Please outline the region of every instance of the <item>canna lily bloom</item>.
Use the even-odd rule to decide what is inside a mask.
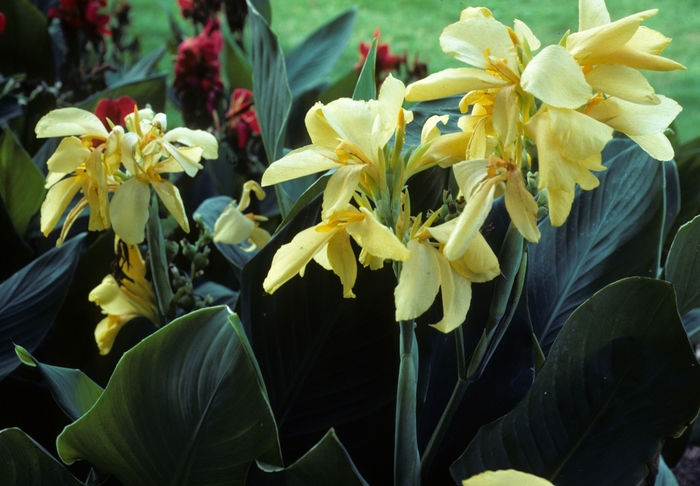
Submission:
[[[405,261],[411,258],[411,253],[389,228],[381,224],[373,213],[364,207],[358,209],[348,203],[344,208],[335,211],[317,225],[302,231],[296,235],[290,243],[281,246],[273,258],[271,267],[263,285],[265,291],[271,294],[295,275],[303,276],[306,265],[313,259],[327,269],[333,271],[339,276],[343,286],[344,298],[354,298],[353,288],[357,274],[355,257],[350,241],[350,236],[373,258],[388,259],[399,261]]]
[[[236,200],[229,204],[216,221],[214,231],[213,242],[229,244],[240,244],[247,240],[250,245],[245,251],[250,251],[264,247],[271,238],[270,233],[264,229],[259,227],[259,222],[266,221],[267,217],[251,214],[243,214],[244,210],[248,208],[251,198],[250,193],[253,192],[259,200],[263,200],[266,194],[256,181],[248,181],[244,185],[240,203],[236,204]]]
[[[471,283],[488,281],[501,274],[497,258],[481,234],[477,232],[462,255],[451,262],[444,253],[445,245],[431,241],[430,223],[426,222],[408,242],[407,247],[414,257],[403,263],[395,293],[396,321],[415,319],[428,310],[440,290],[442,298],[443,318],[432,326],[445,333],[452,331],[463,323],[469,310],[471,298]]]
[[[99,305],[107,316],[99,322],[95,330],[95,337],[100,353],[104,356],[110,352],[117,334],[126,323],[137,317],[142,316],[147,318],[156,325],[158,324],[158,314],[153,285],[145,278],[147,271],[146,266],[137,245],[127,245],[115,238],[115,247],[119,260],[119,271],[116,276],[110,275],[106,276],[100,284],[89,293],[89,300]]]
[[[154,189],[168,210],[183,229],[189,233],[189,225],[179,190],[166,178],[160,174],[184,172],[193,177],[202,166],[199,162],[202,158],[212,159],[218,156],[218,145],[213,135],[205,131],[178,128],[166,133],[166,119],[164,114],[156,114],[150,109],[137,111],[125,118],[130,132],[124,135],[121,145],[122,163],[131,177],[121,184],[116,190],[110,205],[110,216],[115,233],[128,244],[137,244],[143,241],[145,234],[144,229],[149,216],[150,186]],[[186,145],[178,148],[174,143]]]

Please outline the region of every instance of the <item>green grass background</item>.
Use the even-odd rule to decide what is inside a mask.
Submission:
[[[439,36],[445,26],[458,20],[460,11],[468,6],[487,6],[499,21],[510,26],[515,17],[526,23],[545,45],[558,42],[567,30],[576,31],[578,23],[578,2],[574,0],[545,1],[541,0],[487,0],[482,3],[472,3],[450,0],[357,0],[353,2],[337,0],[272,0],[272,28],[277,34],[284,50],[289,50],[320,26],[353,5],[358,7],[357,21],[352,38],[338,64],[339,76],[358,61],[357,46],[361,40],[369,41],[378,26],[381,30],[381,41],[390,43],[392,52],[399,53],[407,52],[411,60],[415,53],[428,62],[430,73],[449,67],[460,67],[461,63],[442,52],[439,46]],[[697,54],[700,47],[700,2],[696,0],[607,0],[612,21],[645,9],[659,8],[659,13],[642,24],[661,32],[674,40],[662,54],[685,65],[689,70],[663,73],[649,72],[644,73],[658,93],[666,95],[678,101],[684,109],[677,119],[677,128],[682,141],[700,136],[700,58]],[[168,8],[179,17],[175,0],[160,3],[144,0],[133,0],[132,20],[136,31],[141,38],[144,54],[161,45],[170,35],[164,8]],[[161,67],[170,67],[167,61]]]

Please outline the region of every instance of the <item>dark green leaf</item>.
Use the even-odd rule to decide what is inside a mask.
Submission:
[[[3,484],[10,485],[22,485],[45,486],[63,485],[68,486],[85,484],[79,481],[62,465],[54,458],[40,445],[18,428],[11,428],[0,431],[0,474]]]
[[[547,216],[540,224],[541,236],[540,244],[530,244],[527,287],[532,325],[542,347],[546,353],[564,322],[576,307],[606,285],[628,276],[657,276],[665,212],[664,201],[664,171],[661,163],[651,158],[635,144],[626,139],[613,139],[603,152],[603,160],[608,170],[596,174],[600,180],[600,186],[590,191],[577,190],[571,213],[565,224],[559,228],[552,227]]]
[[[299,459],[333,427],[365,479],[371,484],[388,484],[392,483],[393,437],[398,360],[398,327],[394,319],[393,290],[397,282],[389,265],[375,272],[359,266],[354,299],[344,299],[339,278],[313,261],[308,264],[303,278],[295,277],[270,296],[261,289],[275,252],[301,230],[318,223],[321,200],[319,196],[286,225],[242,270],[240,302],[241,316],[265,380],[279,429],[283,457],[287,463]]]
[[[281,182],[275,185],[275,190],[279,205],[280,213],[285,221],[289,219],[289,215],[296,203],[301,197],[305,193],[312,188],[316,175],[309,175]],[[310,191],[315,193],[315,190]]]
[[[324,192],[331,175],[327,174],[322,176],[318,179],[296,200],[279,226],[278,230],[285,226],[290,221],[302,210],[308,205],[320,194]]]
[[[213,299],[211,305],[227,305],[232,308],[235,308],[239,293],[234,291],[223,285],[210,281],[208,281],[198,285],[194,288],[194,293],[204,298],[208,296]]]
[[[101,99],[114,99],[124,96],[128,96],[135,100],[140,108],[145,108],[148,103],[155,112],[164,112],[165,108],[167,85],[167,74],[158,74],[136,82],[127,84],[122,84],[112,89],[108,89],[97,93],[75,106],[93,112]]]
[[[251,44],[251,55],[253,71],[253,89],[256,106],[256,111],[269,164],[281,157],[283,148],[285,127],[292,103],[291,93],[288,84],[284,56],[276,36],[272,31],[267,21],[255,7],[252,1],[248,0]]]
[[[685,143],[676,150],[676,163],[679,176],[680,202],[680,209],[670,231],[670,238],[673,237],[680,226],[688,222],[700,213],[700,137]]]
[[[670,161],[663,164],[665,175],[665,198],[666,212],[664,222],[663,236],[665,241],[671,236],[671,231],[677,232],[677,227],[675,227],[675,223],[679,214],[681,206],[680,182],[677,167],[674,161]],[[668,252],[668,247],[664,246],[664,251]]]
[[[270,1],[268,0],[249,0],[250,4],[252,4],[262,17],[269,26],[272,22],[272,15]]]
[[[672,283],[676,291],[679,313],[683,315],[695,308],[700,306],[700,216],[697,216],[690,222],[682,226],[678,231],[672,245],[666,262],[665,273],[666,280]]]
[[[547,361],[528,394],[513,411],[501,419],[482,428],[463,455],[451,468],[455,479],[460,480],[486,470],[515,469],[535,474],[562,486],[599,484],[636,485],[649,474],[647,464],[655,459],[665,438],[679,435],[696,416],[700,403],[700,367],[689,344],[676,310],[675,295],[670,284],[657,280],[633,277],[609,285],[578,308],[567,321],[553,345]]]
[[[44,177],[34,164],[31,158],[18,141],[12,131],[5,125],[0,144],[0,193],[11,217],[15,228],[20,235],[24,235],[30,219],[39,209],[44,198]]]
[[[410,109],[414,116],[413,121],[406,126],[405,143],[405,150],[411,146],[416,147],[421,144],[421,134],[423,126],[427,119],[434,115],[442,116],[449,115],[449,120],[447,124],[438,124],[437,126],[443,134],[458,132],[462,130],[458,126],[458,119],[463,115],[459,109],[459,103],[462,97],[458,95],[440,99],[420,102],[413,104]]]
[[[232,91],[237,88],[241,88],[249,90],[253,90],[252,71],[252,67],[250,61],[246,55],[236,42],[232,40],[230,34],[224,35],[224,48],[223,57],[224,71],[229,87]]]
[[[174,315],[174,309],[171,309],[171,303],[174,297],[170,282],[168,264],[162,226],[158,213],[158,198],[154,190],[151,195],[150,208],[149,207],[150,214],[146,226],[146,237],[149,253],[149,268],[151,273],[151,277],[158,307],[158,314],[160,321],[160,325],[165,325]]]
[[[27,0],[0,0],[0,11],[5,15],[6,23],[4,31],[0,38],[0,59],[2,59],[0,73],[5,76],[25,72],[29,78],[40,78],[48,84],[53,85],[55,78],[54,65],[46,19],[42,13]]]
[[[103,390],[80,370],[47,365],[39,362],[23,347],[16,345],[15,350],[18,356],[23,363],[30,366],[36,366],[40,371],[52,395],[63,412],[73,421],[77,420],[90,409],[101,395]]]
[[[353,93],[352,99],[357,100],[369,100],[376,99],[377,94],[376,89],[376,77],[375,73],[376,65],[376,53],[378,41],[376,37],[372,43],[371,47],[366,58]]]
[[[0,196],[0,227],[4,229],[0,233],[0,246],[6,254],[12,255],[12,258],[5,259],[0,267],[0,282],[2,282],[31,261],[33,252],[16,230],[1,195]]]
[[[52,323],[65,297],[81,252],[84,238],[84,234],[67,241],[61,248],[52,249],[22,269],[0,285],[0,380],[18,366],[19,362],[14,352],[13,341],[33,352]]]
[[[258,463],[258,469],[251,470],[249,477],[252,483],[269,486],[277,485],[284,486],[304,486],[312,484],[342,486],[358,486],[367,484],[356,469],[350,457],[332,428],[313,448],[292,465],[282,471]]]
[[[322,82],[329,73],[343,52],[349,39],[353,29],[358,8],[354,7],[342,13],[322,26],[310,35],[286,56],[287,75],[292,97],[296,98],[301,94]]]
[[[127,352],[120,361],[105,391],[91,410],[80,419],[66,428],[56,441],[59,455],[68,464],[82,458],[88,460],[101,472],[114,474],[122,483],[131,485],[174,484],[243,484],[249,467],[255,459],[281,466],[274,421],[265,394],[265,387],[236,316],[232,316],[233,329],[229,320],[230,312],[223,306],[193,312],[172,322]]]
[[[324,91],[320,95],[319,100],[321,103],[326,104],[340,98],[350,98],[358,81],[359,75],[355,69],[350,69],[346,74],[342,76],[333,83]]]
[[[157,63],[163,56],[167,50],[165,46],[163,46],[155,50],[142,58],[135,64],[122,74],[110,84],[109,88],[114,89],[120,86],[129,85],[148,78],[154,70]]]

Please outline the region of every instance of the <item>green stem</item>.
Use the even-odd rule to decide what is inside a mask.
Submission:
[[[169,280],[167,259],[165,251],[165,245],[160,220],[158,214],[158,202],[157,197],[154,192],[151,197],[150,212],[146,228],[146,235],[149,253],[149,259],[151,272],[151,276],[156,296],[159,312],[160,325],[163,326],[172,318],[170,306],[173,295]]]
[[[417,377],[418,359],[417,346],[414,331],[414,320],[400,322],[400,363],[397,396],[395,431],[394,469],[394,486],[418,486],[420,482],[420,460],[417,443],[416,407],[417,403]]]

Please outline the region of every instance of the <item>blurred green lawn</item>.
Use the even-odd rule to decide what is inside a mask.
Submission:
[[[430,73],[449,67],[458,67],[462,64],[439,50],[439,35],[444,27],[458,20],[460,12],[464,7],[480,5],[462,1],[446,0],[396,0],[392,1],[358,0],[351,2],[336,0],[272,0],[272,27],[280,39],[283,49],[289,50],[322,24],[354,5],[359,6],[357,21],[351,40],[338,64],[338,74],[342,74],[357,62],[357,44],[362,40],[369,41],[378,26],[381,30],[381,41],[390,43],[392,52],[400,53],[408,52],[410,60],[415,53],[428,62]],[[608,0],[608,8],[613,20],[647,9],[656,8],[660,10],[656,16],[645,21],[644,25],[660,31],[674,40],[663,54],[685,65],[689,70],[665,73],[649,72],[645,73],[657,92],[677,100],[684,108],[677,120],[679,135],[684,140],[700,136],[700,59],[696,54],[700,47],[700,3],[696,0]],[[514,17],[524,21],[545,45],[558,42],[567,30],[577,31],[578,5],[577,0],[561,0],[557,2],[547,2],[540,0],[487,0],[480,4],[491,9],[495,17],[506,25],[511,25]],[[133,0],[133,23],[142,40],[145,53],[161,45],[169,36],[169,27],[162,6],[167,5],[175,15],[179,16],[175,0],[159,3],[142,0]]]

